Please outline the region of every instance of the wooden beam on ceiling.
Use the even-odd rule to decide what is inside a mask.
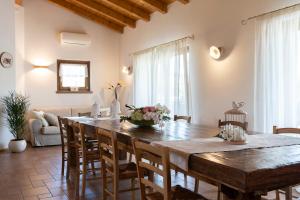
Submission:
[[[159,0],[141,0],[139,1],[147,5],[148,6],[152,7],[153,9],[157,10],[162,13],[167,13],[167,3],[163,2]]]
[[[189,2],[189,0],[177,0],[180,2],[184,4],[188,4]]]
[[[15,0],[15,4],[20,5],[18,6],[22,6],[23,2],[23,0]]]
[[[140,8],[134,4],[128,1],[129,2],[122,0],[98,0],[96,1],[103,2],[104,2],[110,5],[118,8],[122,10],[122,11],[132,15],[138,18],[138,19],[142,19],[145,21],[150,21],[150,14],[149,12],[145,10]]]
[[[48,0],[71,11],[83,17],[91,20],[99,24],[103,25],[120,33],[123,33],[124,27],[122,26],[105,19],[97,15],[91,13],[82,8],[75,5],[64,0]]]
[[[124,25],[127,25],[133,28],[137,27],[136,26],[136,21],[133,19],[119,13],[97,2],[92,0],[67,0],[70,2],[79,3],[78,7],[83,7],[94,11],[95,13],[111,19],[114,21],[115,21]]]

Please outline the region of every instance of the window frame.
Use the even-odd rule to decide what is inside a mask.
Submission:
[[[57,62],[57,89],[56,93],[71,93],[77,94],[88,93],[92,93],[91,89],[90,78],[90,61],[72,60],[62,60],[58,59]],[[61,64],[81,64],[86,65],[87,69],[88,76],[85,79],[85,87],[80,87],[79,86],[78,91],[73,91],[72,92],[71,87],[63,87],[62,84],[62,79],[60,76],[60,70]]]

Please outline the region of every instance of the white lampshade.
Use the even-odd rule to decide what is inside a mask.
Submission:
[[[221,58],[222,54],[222,49],[221,47],[211,46],[210,49],[209,53],[212,58],[217,60]]]

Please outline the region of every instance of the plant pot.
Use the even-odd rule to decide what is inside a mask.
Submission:
[[[13,153],[19,153],[25,151],[27,144],[25,140],[23,139],[19,140],[15,139],[13,141],[12,139],[9,143],[9,151]]]

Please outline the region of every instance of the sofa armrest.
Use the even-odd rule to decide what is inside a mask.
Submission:
[[[35,137],[39,134],[41,134],[42,124],[41,120],[37,119],[30,119],[29,121],[30,137],[29,136],[32,146],[35,142]]]

